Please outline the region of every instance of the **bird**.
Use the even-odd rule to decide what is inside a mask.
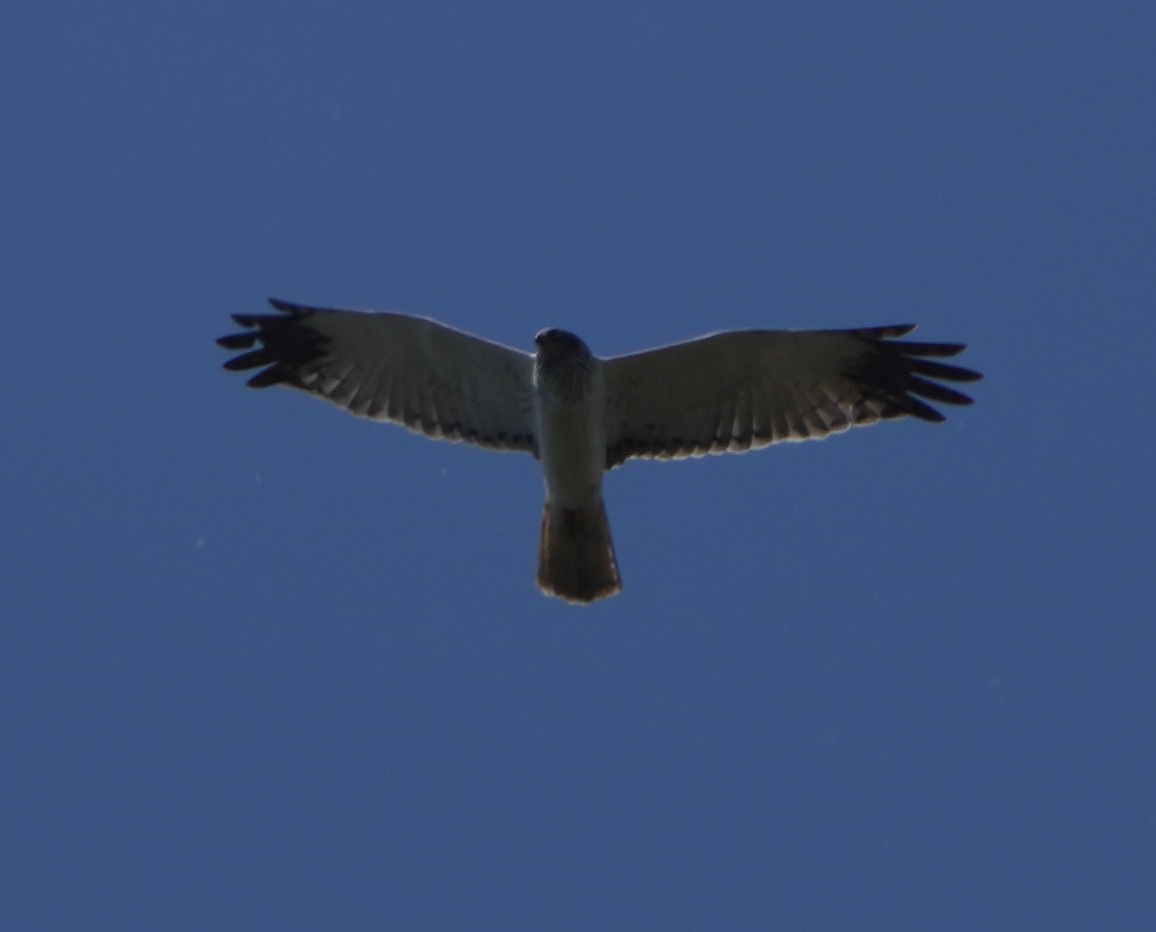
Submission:
[[[837,330],[773,330],[725,331],[629,355],[601,359],[575,334],[551,327],[537,332],[533,354],[499,344],[423,317],[408,314],[316,308],[270,298],[275,314],[232,314],[242,331],[218,339],[219,346],[240,353],[223,364],[228,371],[260,370],[246,384],[257,389],[280,384],[315,395],[366,419],[396,423],[420,434],[495,450],[530,453],[542,463],[545,489],[536,582],[544,594],[582,606],[619,593],[623,587],[602,493],[603,475],[633,458],[668,460],[758,449],[777,442],[820,439],[856,426],[909,417],[936,424],[946,418],[923,399],[949,405],[971,405],[974,400],[941,382],[967,383],[982,379],[981,373],[935,360],[957,356],[967,345],[899,340],[916,328],[910,324]]]

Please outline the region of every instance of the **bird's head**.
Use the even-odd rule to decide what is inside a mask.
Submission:
[[[545,396],[558,400],[571,402],[581,400],[589,390],[595,363],[593,355],[583,341],[571,333],[557,329],[545,329],[538,332],[535,338],[537,349],[534,365],[534,380]]]
[[[548,328],[538,332],[535,337],[535,341],[540,358],[559,359],[589,359],[592,355],[589,349],[583,341],[573,334],[560,329]]]

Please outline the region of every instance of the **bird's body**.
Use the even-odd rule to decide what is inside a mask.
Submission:
[[[944,417],[916,396],[950,404],[971,404],[969,398],[932,380],[967,382],[982,377],[973,371],[928,359],[958,355],[964,345],[897,341],[914,327],[907,325],[853,330],[728,332],[627,356],[599,360],[575,335],[559,330],[540,331],[533,356],[421,318],[404,315],[315,309],[273,300],[280,315],[234,315],[246,331],[217,341],[226,348],[251,350],[225,363],[228,369],[263,369],[248,382],[255,388],[281,383],[319,395],[361,416],[398,423],[428,436],[459,440],[491,449],[530,452],[542,461],[546,492],[537,580],[544,592],[582,604],[620,592],[621,586],[601,491],[604,473],[634,457],[669,459],[754,449],[779,441],[818,439],[847,428],[910,415],[931,422]]]
[[[537,335],[534,374],[534,395],[539,457],[543,464],[546,499],[544,507],[538,567],[538,586],[545,592],[568,600],[587,603],[616,593],[622,589],[602,494],[602,482],[606,467],[606,429],[607,390],[605,368],[578,338],[562,330],[543,330]]]
[[[566,508],[580,508],[600,495],[606,460],[606,381],[604,368],[579,339],[563,331],[547,330],[538,334],[534,374],[534,404],[538,455],[542,462],[548,501]]]

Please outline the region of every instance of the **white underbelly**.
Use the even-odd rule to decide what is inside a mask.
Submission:
[[[538,409],[538,447],[543,468],[547,497],[551,503],[568,508],[577,508],[592,501],[600,495],[606,455],[605,420],[601,405],[588,403],[551,404],[543,402]]]

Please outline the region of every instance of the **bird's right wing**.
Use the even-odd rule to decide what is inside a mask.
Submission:
[[[319,309],[270,300],[279,315],[234,315],[234,321],[248,330],[216,341],[229,350],[251,350],[227,361],[226,370],[263,369],[247,382],[255,389],[281,383],[314,394],[365,418],[401,424],[415,432],[500,450],[536,451],[532,398],[532,355],[417,317],[398,314]]]

